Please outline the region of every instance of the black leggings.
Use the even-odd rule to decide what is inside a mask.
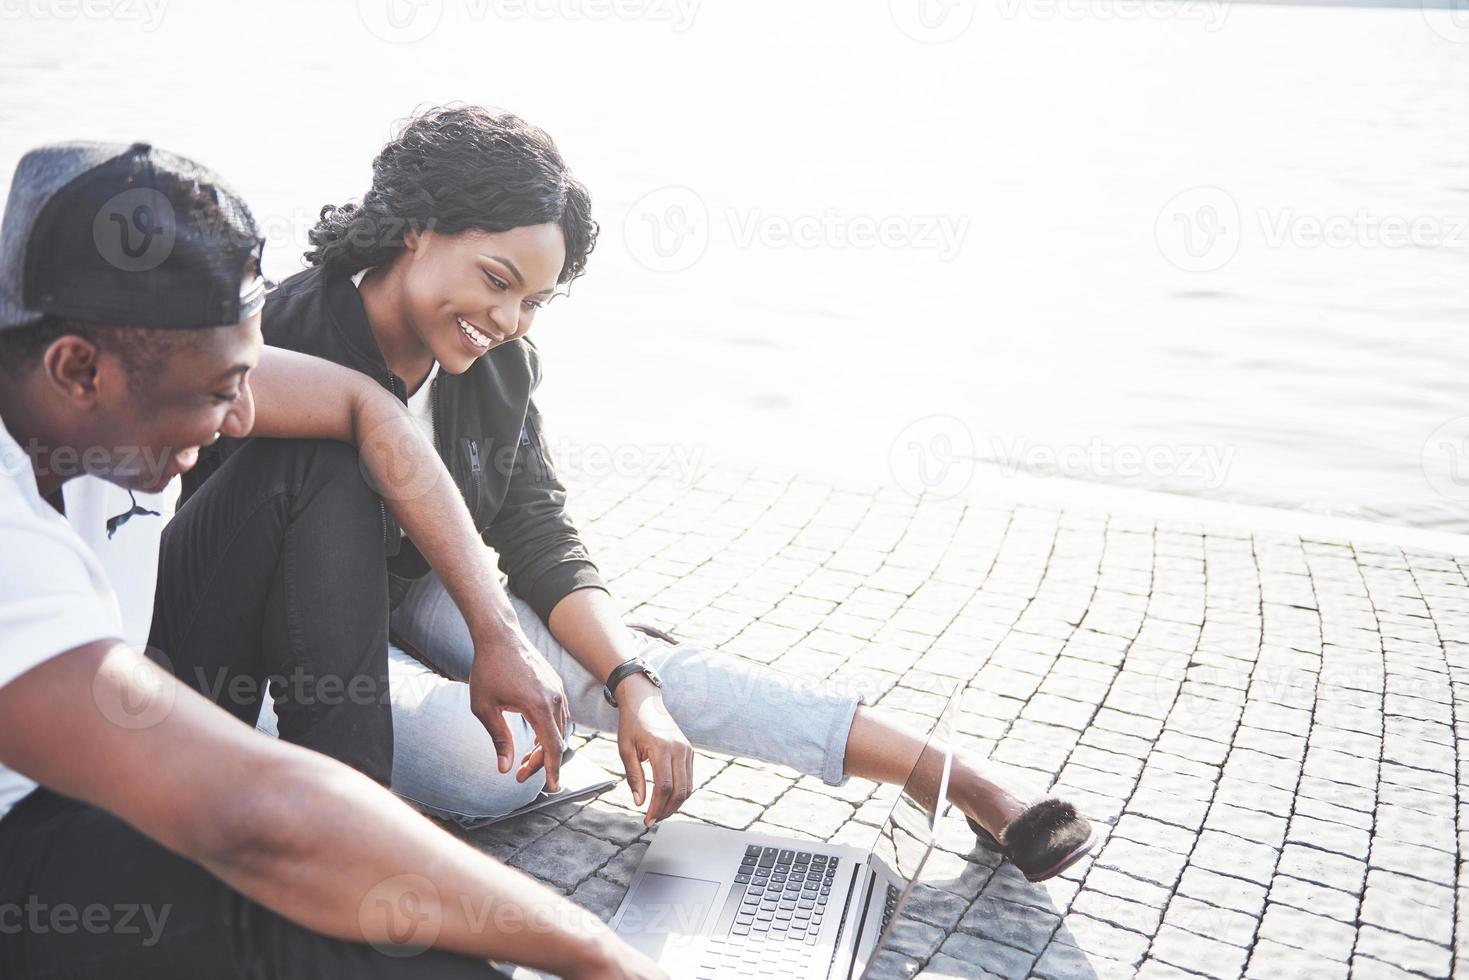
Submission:
[[[343,444],[325,442],[253,440],[234,454],[179,510],[164,532],[149,654],[245,724],[254,725],[268,678],[278,678],[276,707],[282,737],[343,761],[386,785],[391,775],[392,735],[386,663],[387,603],[379,501],[362,478],[356,454]],[[167,850],[104,811],[40,789],[23,799],[0,823],[0,978],[145,978],[149,980],[452,978],[504,977],[484,963],[449,954],[387,955],[369,946],[331,939],[294,924],[230,889],[199,866]],[[351,813],[329,817],[349,831]]]

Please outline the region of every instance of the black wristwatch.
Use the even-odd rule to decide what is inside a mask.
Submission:
[[[613,707],[619,706],[614,694],[617,686],[625,679],[635,673],[644,673],[655,686],[661,688],[662,684],[661,678],[651,665],[639,657],[634,657],[616,667],[609,676],[603,691],[604,699]]]

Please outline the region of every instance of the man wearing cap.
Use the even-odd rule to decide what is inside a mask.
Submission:
[[[143,145],[62,144],[31,151],[18,164],[0,233],[0,977],[480,977],[497,975],[486,960],[513,961],[575,977],[660,977],[663,971],[579,907],[434,828],[384,789],[391,771],[392,734],[386,675],[386,584],[372,529],[385,524],[386,507],[429,558],[482,644],[504,665],[494,697],[536,726],[552,786],[566,717],[560,682],[526,640],[452,481],[402,405],[360,372],[261,345],[260,237],[247,208],[215,175],[186,159]],[[148,656],[126,647],[114,590],[100,564],[60,512],[65,481],[89,473],[133,491],[156,491],[193,465],[203,444],[257,434],[228,461],[232,478],[211,481],[168,523]],[[280,741],[251,727],[273,679]],[[508,732],[493,732],[504,772],[511,762]],[[111,531],[145,511],[137,505],[108,522]],[[336,609],[329,626],[301,608]]]

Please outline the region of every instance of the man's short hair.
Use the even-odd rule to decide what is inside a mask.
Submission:
[[[199,342],[205,336],[202,332],[92,323],[50,316],[46,316],[27,325],[0,331],[0,367],[14,380],[18,380],[39,363],[45,351],[62,336],[75,335],[91,342],[101,351],[118,356],[128,374],[130,389],[140,390],[155,382],[172,355]]]

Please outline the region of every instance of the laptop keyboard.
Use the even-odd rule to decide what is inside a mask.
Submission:
[[[734,885],[697,975],[700,980],[752,976],[788,977],[803,973],[813,958],[840,858],[791,849],[749,845],[736,873]]]

